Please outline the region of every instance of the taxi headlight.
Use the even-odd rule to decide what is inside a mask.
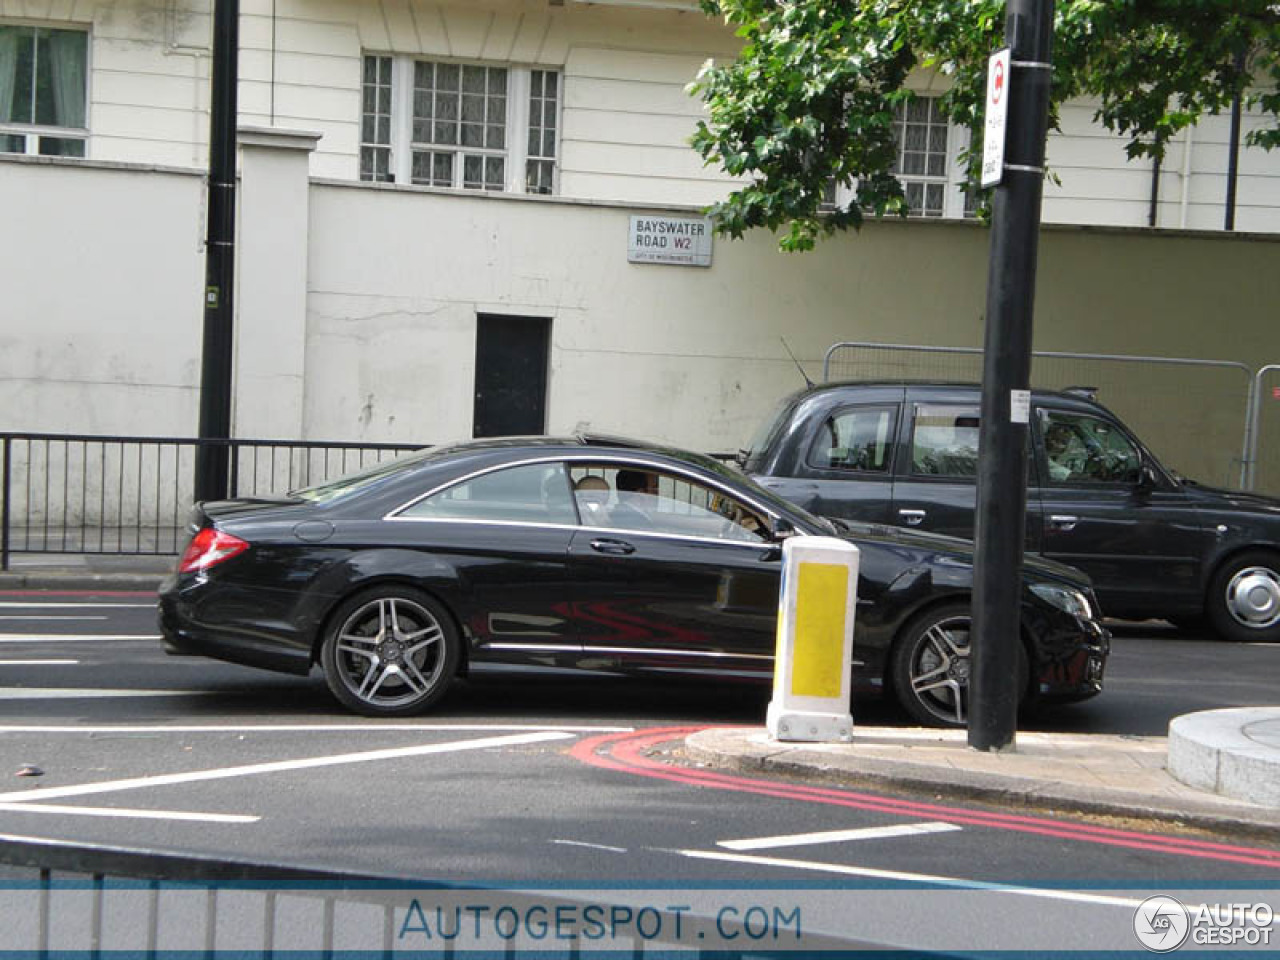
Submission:
[[[1038,597],[1051,605],[1072,615],[1084,619],[1094,619],[1094,613],[1087,595],[1080,590],[1046,583],[1037,583],[1030,586],[1031,591]]]

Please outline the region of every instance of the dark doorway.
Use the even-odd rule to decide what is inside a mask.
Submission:
[[[477,320],[476,361],[473,437],[544,434],[550,325],[550,318],[479,314]]]

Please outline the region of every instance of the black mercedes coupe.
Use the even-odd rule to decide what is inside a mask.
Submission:
[[[160,622],[167,650],[304,675],[318,663],[333,694],[349,708],[369,716],[399,716],[425,711],[474,662],[769,680],[772,676],[782,540],[790,536],[842,536],[861,550],[852,672],[855,691],[889,691],[918,722],[960,726],[966,721],[973,546],[967,541],[882,526],[833,521],[808,514],[713,458],[616,438],[568,438],[502,438],[431,448],[342,479],[274,498],[206,502],[193,508],[190,543],[160,592]],[[1089,698],[1100,691],[1110,639],[1086,577],[1072,568],[1028,558],[1023,571],[1021,672],[1024,705]]]

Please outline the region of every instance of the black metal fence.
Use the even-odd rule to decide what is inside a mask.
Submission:
[[[420,447],[412,444],[379,444],[233,439],[228,440],[23,433],[0,433],[0,569],[8,569],[12,553],[166,555],[178,552],[184,537],[183,527],[192,502],[197,452],[202,445],[228,447],[228,488],[232,496],[252,496],[277,493],[329,480]]]

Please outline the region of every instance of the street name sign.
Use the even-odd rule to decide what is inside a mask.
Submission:
[[[630,219],[628,243],[628,262],[710,267],[712,258],[712,232],[710,220],[704,217],[676,217],[641,215],[632,215]]]

